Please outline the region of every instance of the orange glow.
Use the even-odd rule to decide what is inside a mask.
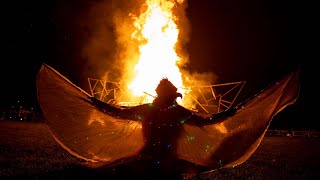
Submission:
[[[134,68],[134,76],[132,81],[128,83],[128,87],[135,96],[143,96],[147,94],[153,95],[151,96],[147,96],[146,101],[149,102],[154,98],[152,96],[156,96],[155,89],[162,78],[168,78],[178,89],[178,91],[184,95],[182,75],[177,65],[181,59],[175,50],[175,46],[178,40],[179,30],[175,21],[177,17],[174,16],[172,12],[173,8],[183,2],[183,0],[169,1],[171,0],[146,0],[145,6],[147,6],[146,10],[137,17],[134,17],[134,24],[135,30],[131,37],[139,42],[139,52],[140,54],[138,62]]]

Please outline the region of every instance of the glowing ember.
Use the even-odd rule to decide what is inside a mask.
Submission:
[[[156,87],[162,78],[167,77],[177,88],[180,93],[184,94],[183,89],[182,75],[177,65],[179,63],[180,59],[175,50],[175,46],[178,40],[179,30],[175,21],[177,17],[174,16],[172,12],[173,8],[183,2],[183,0],[176,1],[152,0],[147,0],[146,3],[147,7],[145,12],[141,13],[139,17],[135,17],[134,26],[136,29],[130,38],[137,39],[140,43],[139,47],[140,55],[139,60],[134,69],[134,77],[128,86],[129,88],[135,96],[141,96],[147,93],[154,96],[156,95],[155,91]],[[151,101],[152,97],[146,100]]]

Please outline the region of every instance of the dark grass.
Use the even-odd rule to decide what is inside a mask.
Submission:
[[[255,153],[244,163],[234,168],[220,170],[194,175],[188,175],[164,177],[160,177],[156,175],[152,177],[145,177],[140,174],[135,173],[135,169],[131,169],[125,166],[102,168],[94,168],[84,161],[71,155],[58,144],[53,138],[49,132],[45,124],[41,123],[6,121],[1,120],[0,123],[0,179],[90,179],[139,179],[143,178],[154,179],[176,179],[180,178],[193,180],[202,179],[294,179],[320,179],[320,139],[304,138],[274,137],[265,137]]]

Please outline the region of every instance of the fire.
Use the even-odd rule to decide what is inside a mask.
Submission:
[[[139,52],[140,54],[138,62],[134,68],[134,77],[132,81],[128,83],[128,87],[135,96],[142,96],[148,94],[155,96],[156,94],[155,89],[162,78],[168,78],[178,89],[180,93],[184,94],[183,87],[182,75],[179,69],[178,65],[181,59],[175,50],[175,46],[178,40],[179,30],[175,21],[177,17],[173,15],[172,11],[175,6],[183,3],[183,0],[173,1],[175,0],[146,0],[146,10],[137,17],[134,18],[134,24],[135,30],[131,37],[139,42]],[[149,97],[146,101],[150,101],[153,97]]]

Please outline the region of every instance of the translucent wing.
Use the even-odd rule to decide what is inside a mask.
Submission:
[[[80,158],[91,161],[97,161],[109,163],[120,159],[137,155],[144,145],[141,122],[122,119],[118,119],[108,115],[96,109],[89,100],[90,95],[72,83],[65,77],[45,63],[41,68],[38,74],[37,79],[38,99],[45,117],[48,126],[54,138],[59,142],[61,146],[68,150],[72,154]]]
[[[180,134],[178,142],[178,158],[193,162],[201,165],[208,166],[214,169],[222,167],[230,167],[241,164],[245,161],[255,152],[268,128],[273,117],[279,112],[289,105],[294,103],[297,100],[299,92],[299,78],[300,70],[298,70],[285,76],[277,82],[268,87],[246,102],[244,102],[234,115],[218,123],[210,123],[210,116],[202,118],[191,116],[191,119],[187,119]],[[195,121],[202,121],[203,126],[197,126]],[[193,123],[187,123],[188,121]]]

